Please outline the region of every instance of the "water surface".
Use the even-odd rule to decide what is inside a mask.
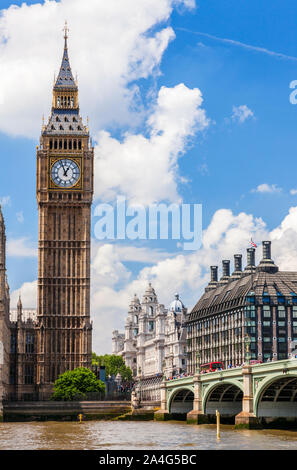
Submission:
[[[158,449],[183,450],[207,450],[211,449],[222,450],[228,449],[237,450],[297,450],[297,431],[267,430],[234,430],[231,425],[221,425],[221,439],[217,440],[216,425],[189,425],[183,422],[161,422],[147,421],[139,422],[91,421],[80,424],[76,422],[49,422],[11,423],[0,423],[0,450],[104,450],[108,449],[115,450],[139,450],[143,449],[152,450]]]

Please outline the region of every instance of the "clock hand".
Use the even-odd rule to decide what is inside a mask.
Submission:
[[[64,174],[64,176],[68,176],[67,175],[63,161],[62,159],[61,163],[63,168]]]

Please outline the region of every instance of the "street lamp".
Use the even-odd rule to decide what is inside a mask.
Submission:
[[[250,337],[248,333],[246,333],[245,337],[246,353],[246,359],[248,365],[250,362],[251,355],[250,354]]]
[[[165,371],[166,363],[165,358],[162,362],[162,373],[163,379],[165,376]]]
[[[196,373],[199,373],[200,369],[200,353],[198,350],[196,353]]]

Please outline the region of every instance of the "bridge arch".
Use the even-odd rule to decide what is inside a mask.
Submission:
[[[194,388],[190,386],[184,386],[173,390],[170,395],[167,402],[167,408],[170,414],[186,414],[193,410],[194,394]]]
[[[235,416],[242,411],[243,388],[243,384],[236,380],[231,380],[229,381],[225,380],[218,383],[218,382],[214,384],[207,389],[203,395],[202,408],[204,414],[212,415],[216,413],[216,410],[218,410],[222,416],[231,417]]]
[[[254,412],[257,417],[267,419],[269,420],[277,418],[287,418],[297,420],[297,373],[292,373],[288,372],[267,377],[261,381],[254,396]]]

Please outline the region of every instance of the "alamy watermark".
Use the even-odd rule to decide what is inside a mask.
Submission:
[[[293,88],[293,90],[290,95],[289,100],[291,104],[297,104],[297,80],[292,80],[294,81],[291,81],[290,85],[289,85],[292,90]]]
[[[128,205],[125,197],[118,197],[115,205],[105,203],[99,204],[95,207],[94,216],[100,218],[96,222],[94,228],[95,237],[99,240],[123,240],[127,239],[132,240],[179,240],[180,243],[184,250],[196,250],[200,248],[202,241],[202,204],[173,204],[168,205],[164,203],[154,204],[147,206],[138,204]]]

